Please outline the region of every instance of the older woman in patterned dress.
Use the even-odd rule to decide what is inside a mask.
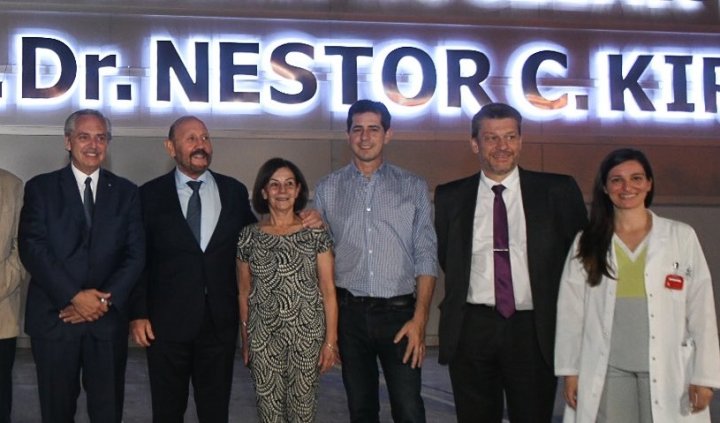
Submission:
[[[285,159],[273,158],[261,166],[254,185],[252,202],[256,212],[265,215],[259,223],[245,227],[241,232],[238,245],[238,273],[240,297],[240,315],[242,323],[242,350],[244,363],[250,368],[256,390],[258,414],[261,422],[311,422],[315,418],[319,374],[326,371],[339,361],[337,349],[337,306],[333,273],[332,240],[325,229],[309,229],[304,227],[297,213],[307,204],[308,190],[306,182],[298,167]]]

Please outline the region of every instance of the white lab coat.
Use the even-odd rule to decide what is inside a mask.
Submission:
[[[645,281],[649,326],[649,372],[653,423],[710,422],[709,408],[698,414],[689,414],[688,384],[720,388],[720,352],[711,278],[708,267],[695,232],[689,225],[652,215],[652,229],[649,235],[645,274]],[[604,385],[611,342],[617,282],[604,276],[598,286],[590,287],[586,281],[586,274],[580,261],[576,257],[578,235],[568,255],[562,277],[558,302],[557,327],[555,350],[555,372],[558,376],[579,375],[577,411],[566,406],[564,422],[595,422]],[[665,281],[668,274],[678,274],[684,278],[683,288],[679,290],[665,288]],[[610,263],[615,267],[615,255],[610,248]]]

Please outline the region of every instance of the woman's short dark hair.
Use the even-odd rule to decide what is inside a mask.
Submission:
[[[297,212],[303,209],[307,203],[309,194],[309,190],[304,176],[298,167],[290,161],[282,158],[272,158],[265,162],[258,171],[252,194],[252,203],[253,207],[257,213],[264,214],[269,213],[268,201],[262,196],[262,191],[269,182],[273,174],[278,170],[282,168],[288,168],[293,174],[296,181],[300,186],[300,191],[295,201],[293,209]]]

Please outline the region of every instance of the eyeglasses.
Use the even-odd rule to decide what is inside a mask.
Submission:
[[[272,180],[267,183],[266,187],[265,187],[267,191],[280,191],[281,189],[288,190],[293,190],[297,188],[298,184],[294,179],[289,179],[284,181]]]

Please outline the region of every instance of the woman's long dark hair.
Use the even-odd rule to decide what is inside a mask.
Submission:
[[[620,164],[629,161],[638,161],[644,169],[647,179],[653,182],[651,188],[644,201],[645,207],[649,207],[652,202],[655,184],[651,166],[644,153],[635,149],[626,148],[613,151],[602,161],[594,182],[589,224],[580,237],[577,257],[581,260],[588,276],[588,285],[597,286],[603,276],[613,278],[612,271],[608,262],[608,253],[614,230],[614,209],[613,204],[605,190],[608,175],[611,169]]]

